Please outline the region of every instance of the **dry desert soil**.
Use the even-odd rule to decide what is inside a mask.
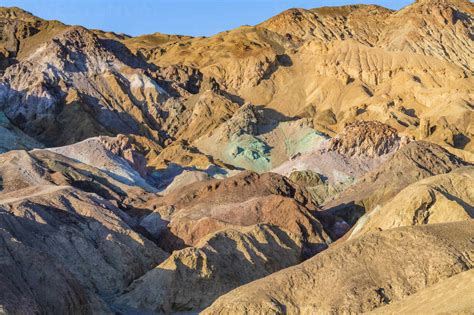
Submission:
[[[468,0],[419,0],[397,11],[373,5],[291,9],[254,26],[244,26],[205,38],[157,33],[136,37],[45,20],[18,8],[0,8],[0,315],[48,314],[474,314],[474,6]]]

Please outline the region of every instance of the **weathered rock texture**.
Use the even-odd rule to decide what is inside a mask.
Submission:
[[[351,237],[379,230],[385,230],[402,226],[451,222],[467,220],[474,218],[474,167],[463,167],[446,174],[429,177],[406,187],[382,207],[378,207],[362,217],[354,228]]]
[[[407,139],[401,139],[396,129],[379,122],[360,121],[362,122],[358,122],[352,123],[345,127],[342,133],[332,138],[328,143],[326,149],[329,151],[334,151],[340,154],[348,157],[357,156],[363,158],[370,158],[379,157],[397,151],[401,145],[407,142]]]
[[[372,314],[419,314],[423,313],[454,314],[469,314],[474,307],[474,302],[471,297],[471,293],[474,289],[474,270],[466,271],[428,287],[418,292],[399,301],[384,307],[379,308],[369,313]]]
[[[143,310],[159,312],[197,311],[209,306],[217,297],[237,287],[285,268],[301,262],[301,239],[292,234],[274,226],[263,225],[235,229],[231,228],[211,234],[202,239],[196,246],[176,251],[164,262],[137,280],[127,289],[127,293],[119,298],[118,302]]]
[[[353,312],[358,313],[372,310],[391,302],[395,302],[438,282],[473,268],[471,239],[474,225],[473,220],[466,222],[400,228],[367,235],[332,248],[301,264],[236,289],[221,297],[202,313],[205,314],[230,314],[241,313],[264,314],[272,313],[277,314],[292,313],[297,314],[343,312]]]
[[[473,4],[466,0],[420,0],[398,11],[367,5],[288,10],[256,26],[246,26],[207,37],[154,34],[135,37],[44,20],[18,8],[0,8],[0,313],[78,313],[199,311],[218,298],[208,313],[326,313],[371,311],[391,301],[400,301],[417,292],[424,301],[423,288],[433,288],[432,295],[442,295],[436,283],[472,268],[472,185],[474,76]],[[315,256],[309,261],[276,274],[269,274]],[[405,310],[420,310],[411,301]],[[455,310],[443,304],[441,310]]]
[[[322,226],[315,216],[317,209],[312,202],[310,194],[284,177],[276,174],[266,173],[261,175],[251,172],[244,172],[228,179],[194,183],[181,189],[172,192],[161,199],[153,199],[149,201],[146,207],[153,207],[155,212],[150,215],[158,218],[154,224],[160,226],[167,226],[167,230],[162,228],[155,230],[155,236],[161,240],[163,247],[179,248],[185,245],[194,245],[207,235],[219,230],[229,227],[249,226],[261,223],[271,224],[284,229],[300,237],[308,247],[323,248],[329,239]],[[145,225],[153,232],[153,225],[149,223]]]
[[[331,212],[338,213],[346,218],[346,220],[352,224],[364,213],[372,210],[378,206],[382,206],[407,186],[420,180],[431,176],[448,173],[460,167],[469,165],[466,162],[437,145],[426,142],[420,142],[416,141],[404,146],[393,155],[387,162],[382,164],[374,170],[366,174],[351,186],[323,206]]]

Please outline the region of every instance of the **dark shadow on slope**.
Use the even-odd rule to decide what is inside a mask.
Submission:
[[[116,56],[121,62],[130,67],[135,69],[139,69],[155,71],[159,69],[156,65],[146,62],[146,60],[135,55],[122,43],[114,39],[100,38],[99,40],[101,44]]]
[[[465,149],[465,148],[471,141],[471,139],[463,134],[458,134],[453,137],[454,143],[454,147],[460,149]]]
[[[261,111],[264,118],[279,122],[293,121],[298,119],[297,117],[293,117],[287,116],[280,112],[274,109],[266,107],[262,105],[259,105],[255,107],[260,111]]]
[[[474,219],[474,206],[470,204],[469,204],[460,198],[448,193],[445,191],[438,189],[435,190],[449,200],[455,202],[465,209],[464,210],[468,213],[468,214],[470,217]]]
[[[319,211],[314,211],[313,214],[322,224],[326,232],[330,236],[332,240],[336,240],[342,237],[348,232],[350,227],[354,226],[357,222],[366,212],[366,208],[354,202],[340,204],[331,208]],[[347,224],[346,226],[344,222]]]
[[[293,63],[290,56],[286,54],[276,55],[276,62],[274,62],[264,74],[261,80],[269,80],[274,73],[278,71],[280,67],[290,67],[294,64]]]
[[[42,312],[51,313],[91,314],[101,304],[107,309],[106,305],[95,294],[103,298],[122,291],[133,281],[161,262],[156,246],[149,241],[147,245],[149,249],[154,248],[154,253],[144,251],[144,244],[119,229],[113,230],[85,213],[81,214],[73,208],[68,198],[80,198],[73,193],[59,198],[60,204],[47,205],[29,200],[22,202],[21,207],[31,214],[31,218],[21,217],[0,205],[0,240],[0,254],[6,249],[15,264],[5,266],[5,273],[0,273],[0,286],[10,281],[10,288],[22,288],[20,298],[26,297],[40,307]],[[119,210],[109,203],[101,201],[101,212],[113,212],[120,218]],[[106,284],[96,276],[102,272],[109,272],[114,270]],[[113,252],[120,257],[124,257],[125,261],[113,260],[108,255]],[[11,246],[1,240],[6,232],[7,239],[15,239]],[[3,301],[4,294],[0,299],[0,304],[9,306],[9,300]],[[126,221],[118,220],[122,226],[132,229]],[[14,298],[17,294],[14,289],[10,298]],[[40,274],[48,270],[53,273],[54,277],[47,273]],[[41,266],[35,273],[35,266]],[[76,268],[77,264],[81,264],[81,268]],[[50,295],[56,289],[56,295]],[[31,264],[33,258],[36,263]]]
[[[181,259],[175,259],[176,269],[171,270],[158,266],[147,276],[152,277],[154,282],[169,290],[162,296],[162,300],[152,302],[153,308],[158,305],[158,309],[132,309],[124,305],[116,304],[112,306],[121,311],[132,311],[136,314],[146,314],[150,312],[176,313],[181,312],[198,312],[209,306],[220,296],[238,287],[271,274],[285,268],[298,264],[303,261],[298,257],[300,249],[296,243],[277,227],[269,225],[270,231],[264,230],[268,243],[258,241],[252,237],[243,237],[241,243],[237,243],[235,239],[227,238],[223,243],[224,237],[211,238],[206,247],[194,251],[196,258],[196,263],[193,269],[182,263]],[[203,270],[209,270],[212,275],[201,275]],[[283,263],[281,257],[293,257]],[[216,289],[216,283],[219,283],[219,289]],[[182,299],[183,295],[190,299]],[[196,295],[195,292],[202,292]]]

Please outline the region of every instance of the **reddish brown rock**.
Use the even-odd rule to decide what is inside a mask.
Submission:
[[[281,175],[270,173],[260,174],[249,172],[245,172],[227,179],[195,183],[175,191],[160,199],[151,201],[147,206],[155,208],[161,219],[168,222],[169,231],[165,231],[166,240],[162,246],[169,246],[174,243],[173,247],[196,244],[202,237],[226,227],[247,226],[262,223],[272,224],[282,228],[300,237],[309,245],[319,245],[323,247],[328,239],[321,225],[315,216],[317,209],[312,202],[308,192]]]

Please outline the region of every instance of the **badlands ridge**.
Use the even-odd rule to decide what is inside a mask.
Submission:
[[[386,314],[471,314],[474,310],[474,113],[474,5],[468,0],[419,0],[397,12],[370,4],[311,9],[290,9],[258,25],[245,26],[208,37],[155,34],[133,37],[45,20],[18,8],[0,8],[0,314],[330,314],[363,313]]]

